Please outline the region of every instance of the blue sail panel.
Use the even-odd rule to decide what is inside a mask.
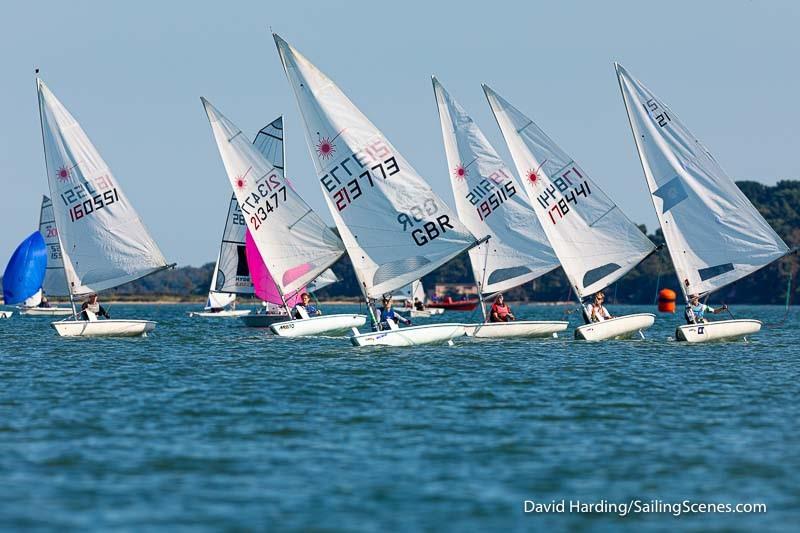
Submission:
[[[14,252],[4,272],[3,279],[3,297],[6,305],[18,304],[37,293],[41,287],[44,279],[47,262],[47,249],[44,239],[38,229],[23,241]]]

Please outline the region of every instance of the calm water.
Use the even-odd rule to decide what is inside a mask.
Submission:
[[[677,318],[661,315],[645,340],[590,343],[571,341],[572,328],[560,339],[496,342],[463,341],[454,346],[405,349],[353,349],[345,339],[279,339],[237,323],[187,318],[188,306],[116,306],[110,310],[115,317],[158,319],[158,329],[147,339],[58,339],[46,320],[15,317],[0,322],[0,528],[152,529],[181,527],[190,529],[461,530],[565,528],[618,529],[785,529],[800,522],[800,382],[797,308],[783,327],[765,330],[751,341],[692,347],[670,341]],[[767,514],[668,515],[523,514],[523,500],[549,501],[567,498],[591,502],[641,500],[768,503]],[[518,307],[518,316],[533,319],[558,319],[563,307]],[[739,307],[736,314],[774,321],[784,314],[779,307]],[[470,313],[445,313],[444,319],[464,322]],[[649,307],[617,307],[611,311],[651,311]]]

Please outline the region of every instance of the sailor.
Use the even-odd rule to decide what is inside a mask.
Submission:
[[[705,304],[700,302],[700,298],[698,294],[691,294],[685,309],[685,317],[687,321],[687,324],[697,324],[709,322],[704,315],[707,313],[718,314],[728,309],[727,305],[723,305],[722,307],[715,309]]]
[[[607,320],[614,318],[613,317],[604,306],[605,295],[601,290],[594,295],[594,300],[585,306],[585,313],[589,322],[601,322]]]
[[[51,305],[46,296],[44,292],[45,291],[42,291],[41,300],[39,304],[38,305],[39,308],[49,308],[52,306]]]
[[[104,317],[110,320],[110,316],[104,307],[99,304],[97,294],[93,293],[88,296],[87,301],[84,302],[81,307],[82,311],[81,316],[82,320],[89,320],[89,316],[85,311],[89,311],[98,317]]]
[[[379,321],[381,330],[386,330],[390,329],[389,325],[387,321],[389,319],[393,320],[396,324],[400,322],[410,326],[412,322],[397,313],[392,309],[392,299],[384,296],[383,302],[383,306],[380,310]]]
[[[420,298],[414,298],[414,302],[413,305],[414,309],[418,311],[422,311],[425,309],[424,304],[418,299]]]
[[[507,322],[517,320],[511,311],[509,306],[504,301],[504,296],[501,294],[496,297],[490,310],[489,319],[490,322]]]
[[[301,302],[294,306],[292,314],[295,319],[300,319],[305,318],[299,310],[304,309],[308,317],[310,317],[322,315],[322,312],[315,305],[311,304],[311,299],[308,293],[302,293],[300,297]]]

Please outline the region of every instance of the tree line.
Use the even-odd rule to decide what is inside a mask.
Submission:
[[[775,230],[791,248],[800,245],[800,180],[782,180],[772,187],[751,181],[741,181],[736,183]],[[800,258],[795,255],[787,257],[714,294],[713,301],[731,303],[784,304],[791,271],[793,273],[791,298],[793,303],[800,303],[800,288],[794,281],[797,277]],[[110,291],[107,297],[149,299],[166,297],[176,299],[203,299],[208,291],[214,264],[209,263],[200,267],[187,266],[161,272]],[[668,251],[665,245],[661,250],[650,256],[606,291],[610,303],[652,304],[659,289],[669,288],[680,294],[679,284],[671,264]],[[507,292],[507,299],[521,301],[566,301],[574,298],[562,268],[558,269],[530,283]],[[316,292],[319,300],[331,299],[356,298],[361,294],[349,259],[345,254],[332,268],[341,281]],[[474,283],[467,255],[462,254],[423,278],[424,287],[431,290],[436,283]],[[665,243],[660,228],[650,234],[643,225],[639,227],[657,245]]]

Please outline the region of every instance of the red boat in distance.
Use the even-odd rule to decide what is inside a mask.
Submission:
[[[445,297],[445,298],[428,302],[426,307],[437,308],[441,308],[450,311],[471,311],[475,309],[479,303],[477,299],[453,300],[453,298],[449,296]]]

